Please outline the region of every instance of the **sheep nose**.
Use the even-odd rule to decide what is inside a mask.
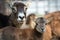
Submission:
[[[44,32],[45,30],[45,28],[40,29]]]
[[[21,17],[19,15],[19,17],[22,21],[24,17]]]
[[[42,31],[44,30],[43,28]]]

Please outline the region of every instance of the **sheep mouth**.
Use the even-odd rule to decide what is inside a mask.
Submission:
[[[18,23],[24,23],[24,21],[18,21]]]
[[[42,28],[40,25],[36,25],[36,30],[41,33],[44,33],[45,31],[45,27]]]

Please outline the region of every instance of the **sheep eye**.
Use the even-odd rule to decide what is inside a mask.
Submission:
[[[38,25],[37,22],[36,25]]]

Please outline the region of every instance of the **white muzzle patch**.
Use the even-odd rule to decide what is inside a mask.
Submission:
[[[18,19],[19,21],[23,20],[22,21],[26,19],[22,17],[24,17],[25,16],[23,12],[19,12],[18,17],[17,21]],[[20,17],[21,17],[21,18],[20,19]],[[24,19],[22,19],[22,18],[23,18]]]

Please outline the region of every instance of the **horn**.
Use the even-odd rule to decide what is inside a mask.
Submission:
[[[26,5],[26,7],[30,6],[31,2],[31,0],[28,0],[25,5]]]

